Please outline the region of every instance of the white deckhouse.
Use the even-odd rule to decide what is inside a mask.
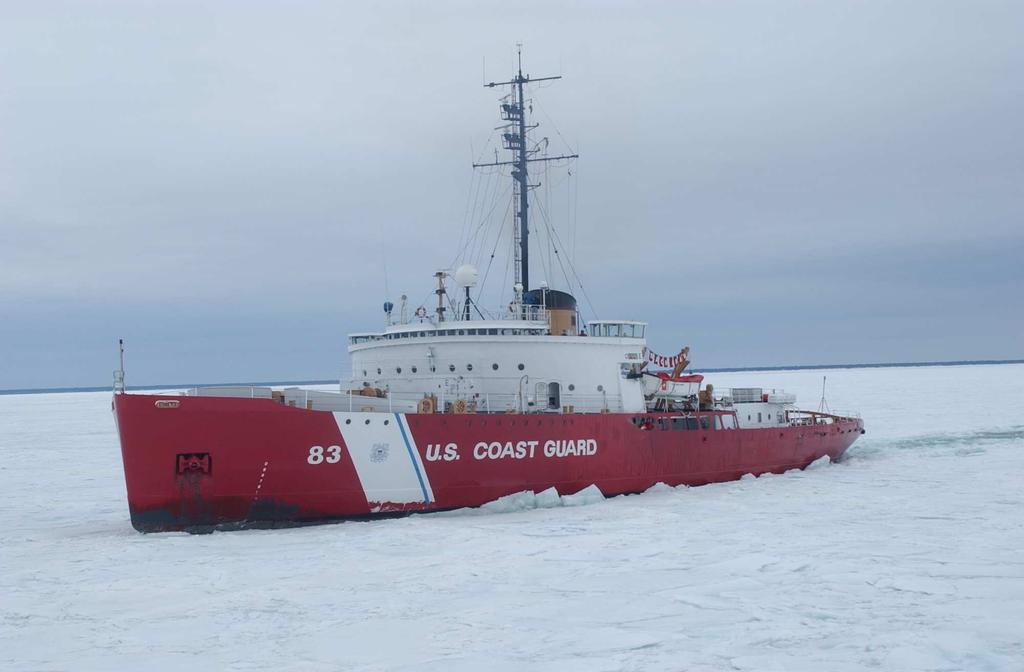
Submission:
[[[470,313],[463,309],[455,320],[444,320],[444,309],[429,317],[422,315],[387,326],[382,332],[351,334],[349,341],[353,390],[368,390],[367,397],[380,395],[407,406],[429,397],[439,411],[464,410],[482,412],[642,412],[645,408],[644,391],[638,372],[647,358],[644,323],[628,321],[592,321],[581,332],[574,299],[566,293],[552,290],[517,293],[517,298],[502,315],[468,320]]]

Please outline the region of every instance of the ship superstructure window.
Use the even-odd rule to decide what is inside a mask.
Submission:
[[[646,324],[637,322],[591,321],[588,325],[589,336],[621,338],[644,338]]]

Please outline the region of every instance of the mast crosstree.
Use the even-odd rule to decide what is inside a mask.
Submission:
[[[518,240],[514,250],[517,254],[516,282],[521,284],[524,291],[529,291],[529,190],[540,185],[529,185],[528,168],[529,163],[572,159],[578,158],[578,154],[568,154],[556,156],[533,156],[540,151],[539,147],[528,148],[527,131],[537,128],[538,124],[527,125],[524,92],[524,85],[533,82],[556,80],[562,76],[534,77],[522,74],[521,47],[518,53],[518,72],[512,80],[483,84],[487,88],[510,86],[511,95],[508,101],[501,104],[502,119],[510,123],[500,128],[504,130],[502,136],[504,148],[512,152],[513,160],[473,164],[473,168],[500,166],[512,166],[511,174],[514,184],[515,217],[518,221]]]

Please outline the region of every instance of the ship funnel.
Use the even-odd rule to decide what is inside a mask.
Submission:
[[[537,306],[547,310],[550,335],[574,335],[578,334],[577,311],[577,303],[575,297],[568,293],[563,291],[547,289],[542,284],[542,288],[523,292],[523,301],[526,306]]]

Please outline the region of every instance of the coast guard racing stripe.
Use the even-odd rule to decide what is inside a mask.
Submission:
[[[435,499],[414,439],[404,416],[400,414],[337,412],[333,414],[369,505],[385,504],[430,503]]]

